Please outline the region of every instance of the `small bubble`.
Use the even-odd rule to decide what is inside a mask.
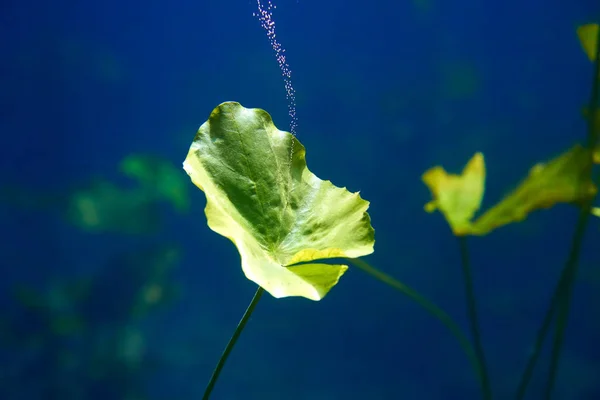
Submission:
[[[272,10],[276,8],[270,0],[267,0],[266,9],[261,0],[257,0],[258,13],[254,12],[253,16],[258,18],[261,24],[261,27],[265,30],[275,55],[284,80],[284,85],[286,92],[286,98],[288,101],[288,113],[290,117],[290,134],[296,136],[298,122],[296,112],[296,105],[295,90],[292,84],[291,77],[291,70],[286,60],[285,51],[280,43],[276,40],[275,25],[272,15]]]

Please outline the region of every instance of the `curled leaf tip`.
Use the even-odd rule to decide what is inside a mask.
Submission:
[[[590,61],[594,62],[597,54],[597,49],[598,44],[597,42],[599,25],[594,23],[592,24],[586,24],[581,26],[577,28],[577,34],[581,45],[584,51],[588,57]]]
[[[472,218],[479,209],[484,195],[486,170],[483,154],[478,152],[469,161],[460,175],[448,173],[443,167],[437,166],[430,169],[422,175],[422,180],[429,189],[433,199],[425,205],[424,209],[428,212],[439,210],[444,216],[455,235],[462,236],[469,232]]]

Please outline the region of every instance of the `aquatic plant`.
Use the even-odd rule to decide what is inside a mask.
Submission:
[[[91,177],[88,181],[62,189],[46,191],[6,182],[0,183],[0,202],[21,209],[57,213],[70,224],[82,230],[93,233],[117,233],[135,235],[148,235],[158,232],[162,225],[162,213],[160,207],[162,203],[172,206],[179,213],[185,213],[189,207],[188,183],[184,174],[167,159],[152,154],[130,154],[120,161],[119,168],[122,174],[132,180],[131,184],[124,185],[102,176]]]
[[[493,395],[480,334],[467,237],[485,235],[507,224],[523,221],[532,212],[564,202],[579,207],[580,211],[569,255],[541,326],[516,394],[518,399],[523,398],[547,333],[555,316],[555,334],[544,398],[550,398],[555,382],[582,242],[597,190],[592,178],[593,164],[597,161],[600,127],[598,115],[600,66],[598,51],[598,24],[579,27],[580,42],[595,66],[591,97],[587,110],[588,140],[585,145],[576,144],[548,162],[535,164],[521,183],[497,204],[475,219],[484,195],[486,174],[484,155],[477,152],[460,175],[448,174],[440,165],[423,173],[422,180],[430,189],[433,199],[425,205],[425,212],[440,210],[458,241],[462,262],[472,343],[453,320],[440,308],[401,282],[376,269],[360,258],[374,251],[374,233],[367,210],[369,203],[358,195],[318,178],[307,168],[304,147],[293,134],[278,130],[267,112],[260,109],[249,109],[236,102],[222,103],[214,109],[209,118],[198,130],[184,162],[184,168],[195,185],[204,192],[207,200],[205,212],[209,228],[235,243],[240,254],[242,267],[247,278],[259,286],[220,359],[208,384],[203,399],[208,399],[228,356],[265,291],[276,298],[296,296],[319,301],[338,283],[348,266],[344,264],[329,264],[323,261],[333,258],[341,258],[414,300],[443,323],[458,339],[479,378],[484,399],[492,399]]]
[[[19,283],[11,290],[13,305],[5,309],[0,319],[0,351],[10,353],[11,379],[3,381],[0,387],[0,398],[54,398],[85,399],[100,398],[143,399],[150,398],[148,389],[144,384],[150,374],[164,362],[158,352],[147,344],[146,326],[150,316],[174,302],[178,293],[178,286],[174,280],[173,271],[179,261],[180,249],[176,244],[155,242],[146,246],[113,256],[93,274],[68,278],[57,276],[40,284],[34,281]]]

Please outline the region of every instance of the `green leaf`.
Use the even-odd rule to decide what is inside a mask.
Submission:
[[[149,189],[151,193],[159,198],[163,198],[171,203],[179,212],[186,212],[189,207],[188,188],[187,183],[180,169],[175,167],[167,160],[157,156],[145,154],[130,154],[121,161],[120,168],[125,175],[135,179],[142,184],[145,189]]]
[[[537,210],[550,208],[559,203],[581,204],[597,194],[598,189],[591,179],[589,172],[592,167],[592,156],[589,150],[577,144],[570,149],[546,163],[539,163],[530,169],[528,176],[509,194],[473,222],[470,234],[481,236],[485,235],[499,227],[512,223],[523,221],[528,215]]]
[[[299,296],[318,301],[332,288],[347,269],[347,265],[334,265],[318,263],[298,264],[323,259],[338,257],[356,258],[373,252],[374,233],[367,210],[370,203],[360,198],[359,193],[352,193],[320,179],[307,169],[304,146],[290,133],[278,130],[267,112],[260,109],[248,109],[235,102],[226,102],[214,109],[209,118],[198,130],[184,163],[184,168],[196,186],[205,192],[207,203],[205,211],[209,227],[216,232],[228,238],[236,245],[241,256],[242,268],[247,278],[259,285],[275,297]]]

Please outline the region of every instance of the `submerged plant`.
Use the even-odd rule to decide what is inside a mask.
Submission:
[[[297,296],[319,301],[328,293],[349,267],[344,264],[327,264],[326,259],[342,258],[415,301],[444,324],[459,341],[479,378],[484,399],[492,399],[492,387],[487,371],[480,331],[466,236],[483,236],[502,226],[525,220],[530,213],[562,203],[574,204],[581,210],[569,255],[536,340],[534,349],[517,390],[517,398],[523,397],[545,337],[555,316],[555,335],[545,398],[551,397],[568,315],[572,285],[576,275],[579,254],[588,217],[599,212],[591,207],[598,189],[592,179],[592,166],[597,161],[599,129],[598,106],[600,68],[598,61],[598,25],[586,25],[577,31],[584,49],[595,65],[593,89],[588,109],[588,143],[584,146],[577,144],[548,162],[536,164],[520,184],[502,200],[476,218],[485,192],[486,170],[483,153],[476,153],[460,175],[448,174],[440,165],[425,172],[421,178],[430,190],[433,198],[425,207],[426,212],[441,211],[458,240],[464,278],[472,344],[449,315],[414,290],[371,266],[359,257],[373,253],[374,233],[367,210],[369,203],[357,195],[318,178],[307,168],[304,148],[294,135],[277,129],[268,113],[259,109],[248,109],[235,102],[223,103],[215,108],[207,121],[199,128],[184,163],[184,168],[195,185],[205,193],[207,202],[205,212],[209,227],[235,244],[240,254],[243,273],[259,287],[216,366],[203,397],[208,399],[227,358],[265,290],[275,298]]]
[[[543,398],[548,399],[552,397],[570,304],[572,287],[576,276],[580,252],[589,215],[600,215],[600,210],[592,206],[598,190],[592,178],[593,165],[600,162],[599,151],[600,122],[599,113],[600,73],[599,50],[600,34],[597,23],[578,27],[577,32],[584,51],[595,64],[590,102],[584,113],[588,122],[587,142],[585,146],[577,144],[548,162],[534,165],[525,179],[507,196],[476,219],[473,218],[481,203],[485,186],[485,167],[482,154],[477,152],[460,175],[447,174],[442,167],[434,167],[423,174],[422,179],[432,192],[433,200],[425,205],[426,212],[438,210],[443,213],[454,234],[459,237],[467,287],[467,300],[472,331],[478,356],[485,366],[484,355],[479,336],[475,299],[472,293],[468,255],[465,236],[470,235],[483,236],[504,225],[525,220],[528,215],[536,210],[549,208],[560,203],[572,204],[581,208],[569,254],[536,339],[534,347],[516,392],[516,399],[523,399],[546,336],[555,317],[555,336],[551,352],[550,369]]]
[[[298,296],[317,301],[323,298],[347,270],[348,265],[330,264],[320,261],[332,258],[344,258],[373,276],[412,298],[443,322],[457,338],[477,368],[475,357],[468,341],[450,317],[433,304],[405,285],[384,274],[357,258],[372,253],[374,248],[374,233],[367,210],[369,203],[358,195],[318,178],[307,168],[304,147],[294,136],[275,127],[269,114],[259,109],[248,109],[235,102],[226,102],[215,108],[207,121],[199,129],[184,162],[184,168],[195,185],[205,193],[207,201],[205,211],[209,228],[233,241],[240,253],[242,268],[247,278],[260,286],[216,367],[204,398],[208,398],[227,357],[264,291],[276,298]]]
[[[230,102],[219,105],[212,113],[208,121],[200,126],[183,166],[195,185],[205,192],[207,201],[205,212],[209,227],[216,232],[230,239],[238,247],[245,276],[277,298],[299,296],[314,300],[321,300],[346,271],[347,266],[318,263],[313,261],[331,258],[358,257],[373,253],[374,233],[367,210],[369,203],[355,193],[336,187],[330,182],[319,179],[306,166],[304,147],[290,133],[279,131],[274,125],[270,116],[264,110],[243,108],[239,103]],[[289,155],[293,147],[291,160]]]
[[[471,159],[460,176],[446,173],[442,167],[435,167],[427,171],[422,178],[432,193],[434,200],[426,204],[425,209],[429,213],[438,208],[444,215],[456,236],[472,235],[483,236],[504,225],[525,220],[528,215],[537,210],[551,207],[560,203],[580,205],[596,195],[597,189],[589,173],[593,160],[591,150],[577,144],[570,149],[546,163],[539,163],[531,168],[528,175],[516,188],[497,204],[472,221],[475,211],[479,209],[483,196],[485,182],[485,168],[482,154],[478,153]]]

